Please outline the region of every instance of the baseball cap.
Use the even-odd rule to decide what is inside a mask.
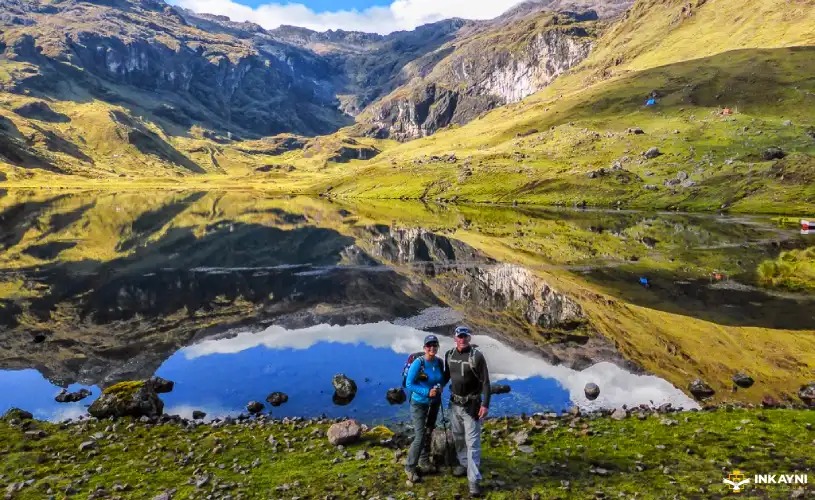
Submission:
[[[430,334],[432,335],[427,335],[424,339],[424,344],[422,345],[426,346],[429,344],[437,344],[439,343],[438,338],[434,335]]]
[[[471,332],[469,328],[465,326],[457,326],[455,330],[455,337],[471,336]]]

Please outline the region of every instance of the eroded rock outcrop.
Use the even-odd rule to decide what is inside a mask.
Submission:
[[[484,112],[501,105],[517,102],[549,85],[554,79],[586,58],[591,50],[593,39],[582,27],[547,29],[522,42],[520,50],[515,45],[502,47],[496,40],[485,37],[455,51],[436,67],[432,73],[374,104],[361,118],[374,126],[368,134],[406,140],[430,135],[440,129],[452,124],[464,124],[476,118]]]

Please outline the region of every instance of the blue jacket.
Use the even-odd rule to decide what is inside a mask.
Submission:
[[[411,400],[418,403],[425,404],[430,404],[429,393],[433,386],[444,384],[443,361],[437,356],[433,361],[429,361],[422,356],[414,360],[409,369],[406,379],[406,388],[409,393],[412,393]],[[427,376],[427,380],[418,380],[422,360],[424,360],[424,371]]]

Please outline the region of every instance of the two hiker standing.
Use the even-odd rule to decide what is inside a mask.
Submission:
[[[482,353],[470,345],[471,331],[466,327],[460,326],[455,329],[456,347],[445,354],[443,366],[436,355],[438,351],[438,339],[433,335],[428,335],[424,342],[425,356],[415,359],[411,364],[406,377],[406,386],[410,394],[411,414],[415,431],[414,440],[410,448],[406,465],[406,472],[410,481],[420,480],[416,468],[425,473],[433,470],[428,459],[430,437],[436,421],[443,386],[451,381],[450,417],[456,452],[459,464],[452,472],[457,476],[467,476],[471,495],[480,495],[481,422],[489,413],[490,393],[489,374],[486,361]]]

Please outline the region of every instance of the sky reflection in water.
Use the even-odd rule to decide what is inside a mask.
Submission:
[[[174,392],[160,396],[165,402],[165,412],[190,417],[193,410],[203,410],[211,418],[239,414],[250,400],[262,401],[275,417],[294,416],[350,416],[372,423],[408,419],[408,405],[390,405],[385,398],[386,389],[400,385],[402,366],[408,354],[419,350],[426,332],[414,328],[384,322],[375,324],[343,326],[320,325],[292,331],[275,325],[259,333],[240,332],[229,338],[205,340],[180,350],[163,363],[156,374],[175,382]],[[551,365],[533,354],[521,353],[492,338],[476,335],[473,340],[486,355],[493,383],[509,383],[512,393],[493,396],[492,416],[551,410],[560,412],[573,404],[585,409],[649,403],[671,402],[675,407],[698,407],[694,402],[668,382],[657,377],[631,374],[610,363],[599,363],[582,371]],[[94,395],[79,403],[61,404],[52,400],[59,390],[34,370],[0,371],[0,384],[7,388],[0,397],[0,412],[14,406],[27,409],[40,418],[59,420],[78,416],[99,394],[99,388],[90,387]],[[346,406],[333,405],[331,378],[338,373],[343,373],[355,380],[359,389],[356,398]],[[289,394],[289,402],[274,409],[264,401],[266,396],[275,390]],[[583,389],[587,382],[596,382],[601,388],[601,396],[593,402],[584,398]],[[452,347],[452,339],[441,337],[440,354]],[[83,386],[73,385],[69,390],[77,390]]]

